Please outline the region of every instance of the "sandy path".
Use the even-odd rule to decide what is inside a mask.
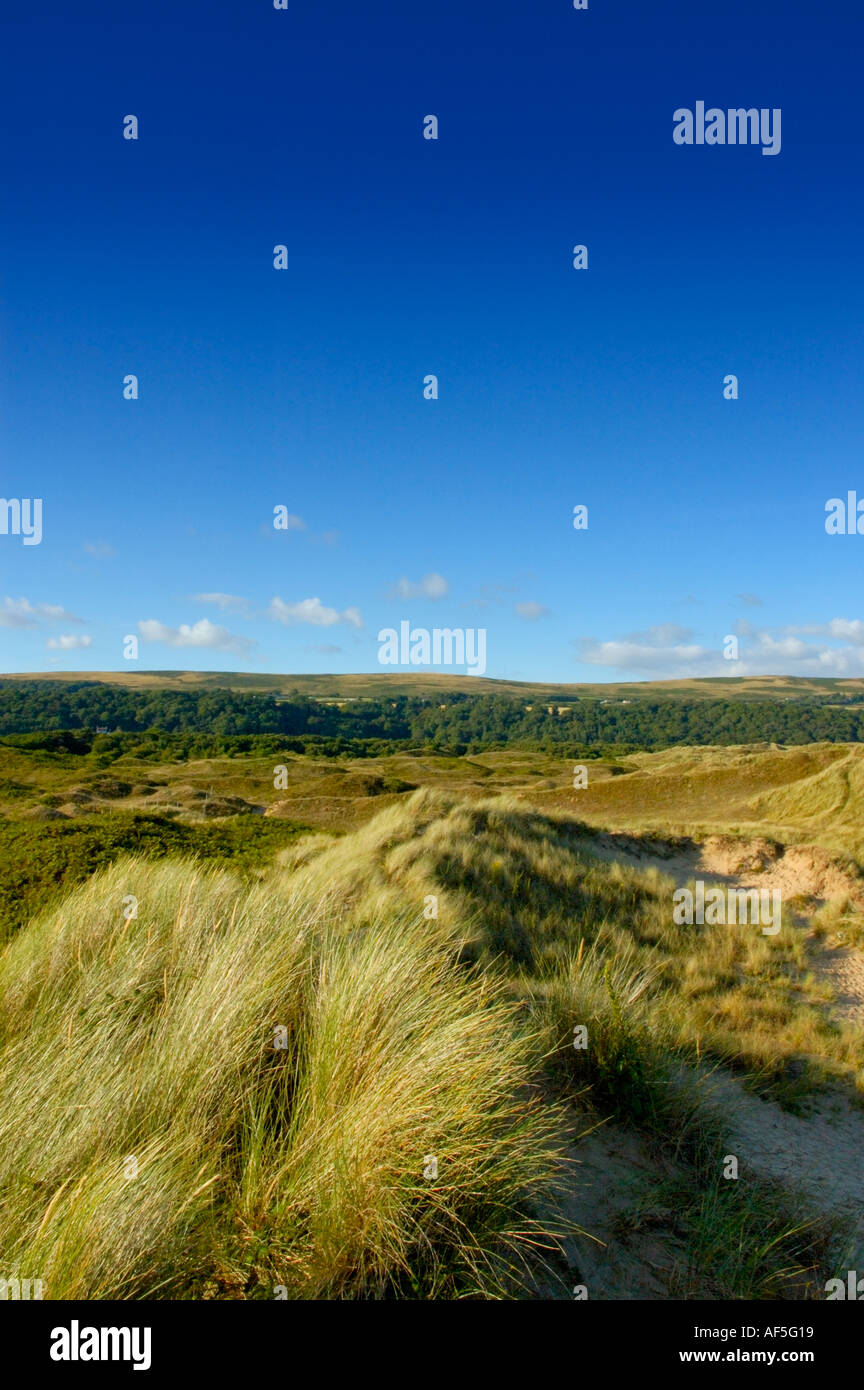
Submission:
[[[601,832],[586,841],[586,849],[604,860],[621,862],[637,868],[654,868],[672,877],[679,887],[694,879],[738,888],[780,890],[784,904],[796,900],[796,917],[805,928],[811,914],[825,902],[847,899],[852,909],[864,913],[864,886],[824,851],[814,846],[779,847],[763,839],[743,840],[714,835],[701,843],[684,841],[671,843],[624,833]],[[864,1023],[864,952],[858,948],[813,949],[813,971],[830,984],[836,995],[835,1014],[852,1022]]]
[[[836,1212],[850,1219],[851,1246],[847,1253],[851,1268],[864,1267],[864,1168],[859,1161],[864,1145],[864,1113],[840,1092],[818,1095],[808,1115],[800,1116],[791,1114],[772,1101],[751,1094],[738,1079],[719,1068],[704,1079],[706,1100],[717,1105],[729,1125],[729,1152],[739,1159],[739,1180],[746,1179],[748,1167],[762,1178],[797,1187],[825,1211]]]
[[[864,1112],[839,1090],[823,1092],[812,1099],[809,1112],[802,1116],[790,1114],[774,1102],[754,1095],[734,1076],[720,1067],[700,1078],[706,1101],[719,1109],[729,1130],[729,1152],[738,1157],[742,1178],[749,1169],[766,1179],[797,1187],[824,1211],[839,1212],[851,1218],[852,1240],[849,1268],[864,1268]],[[602,832],[587,839],[585,849],[603,859],[641,868],[654,868],[671,877],[679,887],[694,879],[743,888],[780,888],[785,903],[795,899],[796,919],[804,930],[812,913],[825,902],[845,898],[853,912],[864,912],[863,885],[822,850],[812,846],[784,848],[767,841],[710,837],[700,844],[692,841],[665,842],[633,835]],[[864,951],[854,948],[815,948],[810,955],[815,973],[832,984],[836,997],[831,1010],[841,1019],[864,1024]]]

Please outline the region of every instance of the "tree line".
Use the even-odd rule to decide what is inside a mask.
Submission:
[[[133,690],[97,682],[0,681],[0,737],[42,736],[64,733],[66,751],[111,751],[113,739],[128,752],[130,734],[140,736],[135,742],[148,753],[183,744],[187,755],[270,751],[257,742],[271,735],[288,751],[376,756],[397,746],[468,752],[513,746],[539,750],[603,746],[621,752],[685,745],[762,743],[860,742],[864,736],[864,705],[828,703],[824,697],[779,700],[635,698],[628,703],[582,698],[560,707],[512,696],[452,693],[435,697],[406,695],[329,705],[297,693],[287,697],[220,690],[185,691]]]

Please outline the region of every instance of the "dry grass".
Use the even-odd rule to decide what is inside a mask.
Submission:
[[[6,1272],[37,1270],[51,1298],[262,1296],[282,1284],[290,1297],[376,1296],[412,1287],[424,1297],[497,1290],[535,1238],[522,1212],[524,1192],[548,1187],[555,1169],[552,1113],[530,1098],[536,1045],[514,1022],[514,1006],[491,979],[478,986],[458,965],[444,936],[407,905],[382,899],[376,912],[356,911],[331,878],[324,894],[284,877],[248,892],[226,875],[196,872],[189,865],[127,861],[93,880],[17,938],[0,959],[0,1251]],[[122,900],[130,892],[140,899],[138,919],[123,921]],[[423,1177],[428,1155],[438,1159],[438,1178]],[[123,1165],[134,1155],[139,1175],[127,1178]]]
[[[339,840],[320,834],[291,845],[256,886],[186,863],[126,861],[103,873],[21,932],[0,957],[0,1265],[7,1275],[44,1279],[48,1298],[271,1297],[280,1285],[290,1298],[498,1296],[512,1292],[540,1248],[554,1247],[554,1221],[540,1227],[530,1218],[559,1175],[556,1108],[540,1098],[540,1080],[659,1135],[681,1108],[670,1078],[707,1053],[788,1095],[830,1077],[852,1082],[864,1041],[862,1029],[830,1023],[804,934],[789,925],[775,938],[750,927],[684,927],[672,923],[672,879],[593,858],[590,832],[566,814],[541,815],[513,796],[477,800],[423,789],[384,809],[372,822]],[[758,1226],[760,1198],[750,1193],[746,1212],[704,1184],[694,1159],[693,1240],[712,1250],[724,1232]],[[775,1285],[779,1270],[756,1248],[741,1297]],[[796,1228],[771,1208],[780,1250]],[[586,1025],[591,1044],[581,1054],[571,1043],[575,1025]],[[124,920],[122,900],[131,893],[140,901],[137,918]],[[423,1176],[431,1156],[438,1160],[437,1178]],[[134,1155],[137,1177],[123,1170]]]

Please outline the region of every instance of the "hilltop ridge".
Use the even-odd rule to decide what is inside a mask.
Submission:
[[[633,682],[585,683],[534,682],[433,672],[294,674],[173,670],[59,671],[0,674],[0,681],[94,682],[143,689],[187,690],[199,688],[288,695],[292,693],[321,698],[380,698],[387,694],[417,695],[443,693],[519,695],[536,699],[641,699],[646,698],[765,699],[848,698],[864,700],[864,678],[816,678],[775,675],[739,677],[715,677]]]

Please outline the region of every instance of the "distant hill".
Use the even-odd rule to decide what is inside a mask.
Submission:
[[[217,689],[285,695],[294,693],[318,699],[381,699],[393,694],[415,696],[454,693],[520,696],[537,700],[600,699],[647,699],[670,698],[692,699],[767,700],[829,698],[864,700],[864,678],[822,679],[783,676],[723,677],[661,681],[573,684],[511,681],[444,673],[276,674],[237,672],[153,671],[122,671],[110,672],[75,672],[5,673],[0,680],[76,682],[96,682],[140,689],[185,690]]]

